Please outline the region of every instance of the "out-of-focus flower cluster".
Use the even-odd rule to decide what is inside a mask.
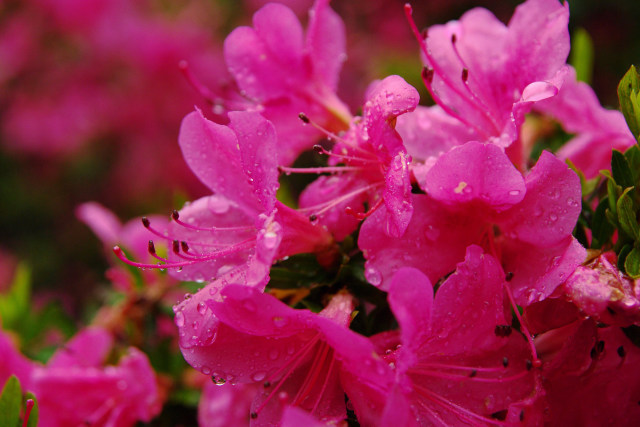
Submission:
[[[6,57],[0,77],[8,89],[1,95],[2,125],[8,146],[40,155],[69,155],[92,141],[117,141],[124,159],[105,179],[108,186],[134,188],[127,198],[149,189],[183,189],[190,200],[167,216],[150,215],[125,223],[99,202],[85,202],[74,213],[102,241],[110,264],[105,275],[111,286],[86,327],[78,328],[44,299],[33,314],[28,267],[18,266],[0,305],[0,383],[6,384],[0,402],[8,409],[7,424],[131,426],[140,421],[159,425],[195,423],[194,407],[199,425],[381,425],[637,425],[640,420],[640,146],[640,76],[632,66],[617,88],[622,111],[604,109],[583,77],[590,53],[585,34],[570,66],[569,6],[556,0],[528,0],[518,6],[506,25],[484,8],[469,9],[457,20],[419,30],[410,4],[403,5],[405,24],[419,50],[423,96],[401,76],[389,75],[369,83],[357,108],[353,89],[341,96],[340,74],[347,56],[348,27],[327,1],[260,4],[250,23],[232,30],[220,47],[192,22],[211,12],[195,2],[177,11],[117,0],[84,2],[35,0],[5,8],[0,57]],[[183,161],[204,187],[188,187]],[[171,123],[181,119],[176,146],[172,145]],[[310,7],[305,23],[295,14]],[[196,108],[181,118],[184,103]]]

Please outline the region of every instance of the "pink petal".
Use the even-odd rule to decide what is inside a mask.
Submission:
[[[450,212],[426,195],[413,195],[414,213],[404,235],[400,238],[394,238],[386,235],[386,208],[382,207],[364,222],[360,231],[358,243],[367,260],[365,267],[365,276],[370,283],[384,290],[388,290],[391,278],[400,267],[415,267],[424,273],[432,283],[437,282],[441,277],[455,269],[456,263],[463,259],[467,245],[480,240],[485,225],[475,218]],[[430,255],[425,258],[425,253]]]
[[[48,362],[47,366],[51,368],[90,367],[98,367],[102,366],[111,350],[113,343],[113,337],[109,332],[103,329],[95,327],[91,327],[83,330],[78,333],[62,348],[57,351]]]
[[[476,142],[470,142],[457,147],[444,154],[440,158],[429,171],[425,178],[425,191],[435,199],[463,210],[462,204],[467,209],[474,209],[477,215],[482,215],[483,211],[488,212],[501,212],[518,203],[525,197],[525,186],[524,179],[500,148],[492,144],[484,144]]]
[[[326,86],[333,91],[337,90],[337,85],[341,68],[346,58],[346,32],[345,25],[341,18],[328,6],[330,0],[317,0],[309,13],[309,24],[306,41],[307,51],[311,58],[315,74],[320,77]]]
[[[526,195],[522,202],[505,212],[500,224],[502,229],[509,237],[540,246],[556,244],[570,235],[575,225],[581,209],[581,188],[578,176],[563,163],[551,154],[545,151],[540,157],[537,163],[526,178]]]

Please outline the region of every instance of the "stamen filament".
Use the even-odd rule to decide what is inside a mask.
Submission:
[[[294,168],[279,166],[278,169],[282,172],[287,174],[294,173],[301,173],[299,174],[312,173],[318,174],[325,173],[336,173],[357,171],[361,171],[365,169],[364,167],[351,166],[321,167],[311,168]]]
[[[340,203],[344,201],[348,200],[362,193],[373,189],[381,186],[385,183],[381,182],[371,184],[360,188],[337,198],[323,203],[308,207],[300,209],[298,211],[304,212],[308,212],[313,211],[319,208],[321,209],[313,213],[318,216]]]
[[[171,218],[178,224],[186,228],[192,229],[198,231],[238,231],[251,230],[256,228],[250,225],[244,226],[222,227],[205,227],[195,226],[191,224],[185,222],[179,219],[179,212],[173,209]]]

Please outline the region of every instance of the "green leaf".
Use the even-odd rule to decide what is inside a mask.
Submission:
[[[632,188],[627,188],[617,201],[617,213],[621,230],[635,241],[640,239],[640,231],[636,217],[636,212],[633,201],[628,193],[633,190],[633,186]]]
[[[39,413],[39,409],[37,400],[35,396],[32,392],[27,392],[25,396],[27,398],[24,400],[29,399],[33,400],[34,404],[30,413],[28,420],[27,427],[37,427],[38,423]]]
[[[640,249],[634,248],[626,257],[624,265],[626,273],[634,279],[640,278]]]
[[[598,185],[601,178],[597,177],[587,180],[583,172],[575,166],[575,165],[568,157],[565,161],[569,168],[573,170],[578,176],[580,180],[582,196],[585,197],[589,195],[594,192]]]
[[[593,44],[591,38],[586,30],[582,28],[578,28],[573,34],[571,38],[572,42],[571,45],[570,64],[575,68],[577,80],[590,83],[592,74],[594,54],[593,51]]]
[[[29,307],[31,292],[31,276],[30,271],[26,266],[21,264],[18,267],[12,284],[8,293],[4,295],[0,295],[0,316],[4,328],[16,330],[19,329],[22,319],[30,315],[30,311]]]
[[[621,80],[618,86],[618,96],[621,110],[632,133],[640,143],[640,77],[633,64]]]
[[[640,147],[637,145],[632,145],[624,154],[627,161],[631,170],[633,177],[633,182],[636,187],[640,184]]]
[[[607,196],[609,204],[609,210],[611,217],[607,216],[612,220],[612,224],[617,227],[618,222],[617,219],[618,214],[617,211],[617,206],[616,202],[619,197],[618,187],[613,179],[609,178],[607,181],[607,190],[608,194]]]
[[[7,381],[4,386],[0,398],[0,426],[5,427],[17,427],[20,419],[22,396],[22,392],[19,380],[14,374]]]
[[[623,188],[634,187],[634,180],[632,172],[629,164],[624,154],[619,151],[614,149],[612,152],[611,168],[613,177],[616,183]]]
[[[617,266],[620,271],[625,271],[624,266],[624,264],[626,260],[626,258],[633,248],[634,247],[630,244],[625,244],[622,248],[618,254],[618,259]]]
[[[607,219],[606,212],[608,205],[608,198],[606,195],[600,202],[595,210],[591,226],[593,239],[591,247],[597,249],[602,247],[611,237],[615,229]]]

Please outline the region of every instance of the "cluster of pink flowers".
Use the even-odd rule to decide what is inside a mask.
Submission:
[[[224,59],[238,93],[229,93],[226,113],[198,108],[183,119],[178,140],[185,162],[211,193],[173,211],[170,218],[144,217],[141,224],[121,226],[105,209],[93,204],[83,205],[77,213],[124,263],[143,269],[149,283],[158,279],[157,270],[166,271],[171,280],[201,283],[202,288],[173,307],[178,344],[187,363],[213,380],[205,385],[199,407],[200,425],[342,425],[348,421],[365,426],[546,425],[637,425],[640,419],[640,347],[628,336],[629,327],[640,326],[640,283],[619,270],[616,253],[587,248],[572,235],[584,206],[599,202],[583,199],[583,182],[610,166],[612,149],[624,150],[636,144],[621,112],[603,109],[589,86],[579,81],[569,64],[568,6],[556,0],[528,0],[519,6],[506,26],[485,9],[473,9],[457,20],[419,32],[409,5],[404,8],[423,60],[422,80],[435,105],[422,107],[417,89],[395,74],[370,84],[358,116],[338,97],[338,79],[346,54],[346,26],[325,0],[315,0],[305,30],[293,11],[279,3],[268,3],[254,14],[252,25],[236,28],[224,41]],[[12,360],[0,365],[0,382],[13,370],[38,398],[42,414],[62,426],[85,421],[105,425],[125,425],[148,420],[158,412],[162,398],[145,355],[133,349],[114,366],[102,366],[112,344],[108,332],[88,328],[42,367],[13,353],[5,337],[0,340]],[[558,151],[532,156],[534,142],[525,131],[528,116],[548,116],[574,136]],[[112,268],[112,278],[125,290],[133,287],[123,263]],[[294,263],[309,257],[322,273],[308,278]],[[299,194],[286,184],[301,173],[315,178]],[[283,285],[281,269],[306,277]],[[61,419],[52,408],[62,408],[69,418]],[[315,163],[301,159],[310,151]]]

